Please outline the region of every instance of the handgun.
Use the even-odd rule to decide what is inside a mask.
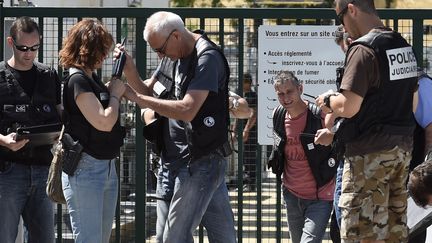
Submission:
[[[126,61],[126,56],[124,52],[122,51],[115,61],[113,67],[111,76],[114,78],[121,78],[123,71],[124,66]],[[126,37],[122,40],[121,46],[124,46],[126,41]]]

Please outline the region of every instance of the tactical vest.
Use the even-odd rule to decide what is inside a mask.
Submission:
[[[226,72],[226,78],[224,87],[218,89],[218,93],[210,92],[197,114],[191,122],[184,122],[184,126],[189,150],[192,160],[196,159],[219,149],[224,150],[225,146],[228,142],[229,114],[228,107],[228,85],[230,73],[228,63],[221,49],[207,37],[203,31],[194,31],[194,33],[200,33],[205,40],[200,46],[195,46],[187,73],[182,78],[180,85],[181,89],[180,94],[175,95],[175,83],[174,79],[177,69],[177,61],[172,61],[165,56],[161,62],[159,74],[157,76],[158,81],[154,87],[154,95],[159,98],[177,100],[181,100],[186,93],[189,83],[193,79],[198,60],[206,51],[213,50],[219,52],[223,60]],[[229,155],[224,153],[224,156]]]
[[[316,134],[316,131],[322,128],[321,110],[313,103],[309,103],[308,107],[306,125],[304,130],[300,135],[300,140],[316,183],[317,187],[317,193],[319,188],[327,184],[336,175],[336,171],[339,162],[334,158],[336,158],[331,146],[323,146],[314,143],[314,137],[309,134]],[[283,168],[285,161],[284,151],[286,143],[285,116],[287,111],[283,106],[279,105],[276,109],[273,116],[273,133],[275,140],[272,154],[268,160],[275,160],[279,164],[278,168]],[[283,170],[279,172],[282,174]]]
[[[104,109],[108,107],[110,99],[101,100],[101,93],[105,92],[109,94],[107,89],[99,87],[96,82],[90,79],[82,70],[71,68],[69,72],[64,79],[63,99],[64,109],[65,132],[70,134],[74,139],[79,141],[83,147],[83,151],[98,159],[112,159],[119,155],[119,149],[123,144],[123,140],[126,134],[125,128],[121,126],[119,118],[117,120],[111,131],[107,132],[98,130],[89,123],[81,113],[77,114],[70,113],[71,109],[71,105],[68,102],[68,82],[73,75],[79,75],[86,79],[91,87],[97,98],[102,105]],[[102,154],[101,151],[105,151]]]
[[[0,125],[0,133],[5,135],[15,131],[19,127],[34,126],[61,122],[60,117],[56,108],[57,99],[56,88],[56,72],[47,66],[34,61],[34,68],[36,68],[36,83],[32,97],[28,96],[15,78],[10,70],[6,66],[3,60],[0,64],[0,106],[1,110]],[[52,155],[50,151],[51,145],[47,145],[32,147],[27,145],[23,148],[14,152],[3,146],[0,146],[0,156],[1,160],[27,164],[49,165],[52,159]]]
[[[417,82],[417,64],[412,47],[406,42],[399,33],[392,31],[385,31],[381,32],[370,32],[366,35],[358,39],[351,44],[347,52],[347,56],[355,45],[363,45],[372,49],[376,54],[379,61],[380,73],[380,83],[378,87],[373,87],[368,90],[363,100],[360,110],[355,116],[344,121],[336,134],[337,139],[340,143],[345,144],[363,137],[376,133],[380,134],[403,135],[411,136],[414,129],[414,121],[412,113],[412,98]]]

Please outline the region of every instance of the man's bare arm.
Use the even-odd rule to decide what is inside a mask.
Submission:
[[[193,120],[206,99],[208,95],[209,91],[205,90],[191,90],[187,92],[182,100],[164,100],[141,94],[129,87],[128,86],[124,95],[126,98],[137,103],[141,108],[149,108],[153,110],[159,114],[166,117],[178,120],[189,121]]]

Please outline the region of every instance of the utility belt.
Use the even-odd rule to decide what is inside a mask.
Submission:
[[[415,130],[415,126],[406,126],[384,125],[376,125],[369,128],[364,132],[361,132],[357,123],[353,122],[343,122],[340,128],[336,134],[335,139],[333,145],[337,154],[337,159],[342,159],[345,152],[345,145],[353,141],[354,139],[357,140],[364,138],[371,134],[386,134],[408,136],[412,136]]]

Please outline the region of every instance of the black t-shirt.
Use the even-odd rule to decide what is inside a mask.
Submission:
[[[66,130],[71,136],[82,144],[85,152],[98,159],[113,159],[118,155],[121,144],[116,141],[116,135],[113,131],[109,132],[99,131],[90,124],[81,112],[76,103],[76,99],[80,94],[89,92],[94,93],[105,109],[108,106],[110,97],[107,87],[103,84],[98,76],[93,72],[93,80],[83,74],[76,74],[71,76],[68,82],[66,93],[65,109],[71,122],[66,124]]]

